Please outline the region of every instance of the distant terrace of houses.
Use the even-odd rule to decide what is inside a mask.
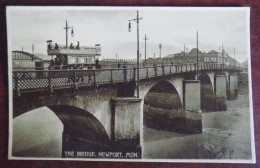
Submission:
[[[153,58],[149,57],[146,61],[143,59],[139,62],[142,64],[150,65],[157,64],[192,64],[197,62],[197,50],[198,49],[194,48],[192,50],[185,52],[183,51],[179,53],[171,54],[168,55],[162,58]],[[27,52],[19,51],[13,51],[12,54],[13,64],[13,68],[29,67],[33,67],[35,66],[35,62],[39,61],[43,61],[45,67],[48,66],[50,61],[52,57],[46,56],[48,55],[38,54],[32,54]],[[222,52],[218,52],[214,50],[212,50],[206,53],[199,50],[198,51],[198,62],[209,63],[217,63],[221,64],[223,63],[229,65],[234,65],[241,66],[242,64],[236,60],[223,50],[223,54],[222,56]],[[128,65],[135,66],[134,64],[136,64],[136,59],[123,59],[108,58],[104,59],[100,59],[100,65],[105,68],[108,67],[117,68],[115,67],[120,67],[124,65]]]

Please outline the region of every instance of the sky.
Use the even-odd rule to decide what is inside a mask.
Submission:
[[[101,44],[101,55],[100,59],[115,58],[117,53],[119,59],[135,59],[137,51],[137,26],[136,22],[131,22],[132,31],[128,33],[128,20],[136,18],[137,9],[141,18],[139,25],[139,30],[140,52],[144,60],[145,44],[144,38],[146,34],[149,39],[147,42],[147,58],[152,57],[159,57],[159,44],[162,44],[162,57],[183,51],[185,45],[189,51],[196,46],[196,32],[198,31],[199,50],[207,52],[211,50],[221,51],[218,48],[223,44],[225,51],[232,57],[234,57],[234,47],[236,51],[236,59],[241,62],[246,60],[249,55],[249,16],[249,8],[181,8],[163,7],[159,8],[129,7],[125,8],[121,7],[33,7],[7,7],[7,14],[8,50],[23,50],[28,52],[32,52],[32,45],[34,45],[34,53],[38,53],[47,54],[47,40],[51,40],[56,43],[65,45],[65,32],[64,28],[67,19],[69,26],[73,27],[74,31],[74,36],[72,38],[69,30],[68,43],[76,45],[78,40],[81,46],[93,46],[96,44]]]

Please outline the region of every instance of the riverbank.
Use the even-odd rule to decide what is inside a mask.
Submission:
[[[203,134],[180,134],[172,132],[157,130],[144,127],[144,137],[143,158],[148,159],[252,159],[251,149],[250,122],[248,95],[239,95],[237,99],[232,101],[227,101],[227,111],[211,112],[202,114],[202,118]]]

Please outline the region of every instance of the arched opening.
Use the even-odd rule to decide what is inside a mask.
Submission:
[[[237,99],[238,95],[238,76],[235,74],[230,74],[228,79],[229,83],[228,98],[228,100],[233,100]]]
[[[229,80],[230,76],[229,73],[225,72],[223,74],[225,77],[225,83],[226,95],[226,99],[230,98],[229,97]]]
[[[13,136],[12,155],[20,157],[70,157],[65,155],[66,152],[71,151],[104,151],[108,149],[110,144],[109,138],[103,126],[93,115],[86,111],[77,107],[65,105],[53,105],[51,106],[38,108],[22,114],[13,119]],[[74,157],[77,157],[75,152]]]
[[[63,125],[59,118],[49,109],[45,106],[46,107],[42,107],[35,109],[31,110],[16,117],[12,120],[12,156],[21,157],[49,157],[58,158],[62,157],[62,139]]]
[[[213,87],[211,81],[209,77],[206,73],[202,73],[199,75],[199,79],[201,84],[201,109],[204,111],[215,111],[215,107],[216,97],[214,93]]]
[[[101,151],[106,150],[109,146],[109,138],[104,128],[100,122],[90,113],[82,109],[76,107],[64,105],[54,105],[49,107],[59,118],[64,126],[63,136],[62,140],[62,144],[63,156],[65,151]]]
[[[160,82],[153,86],[144,97],[144,105],[143,109],[144,115],[144,125],[145,127],[159,130],[165,130],[169,131],[182,132],[185,120],[185,113],[183,110],[181,100],[179,95],[176,89],[170,82],[164,81],[160,81]]]

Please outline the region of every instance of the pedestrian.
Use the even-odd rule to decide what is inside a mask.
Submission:
[[[76,49],[80,49],[80,45],[78,40],[77,43]]]
[[[59,47],[57,43],[55,43],[55,49],[59,49]]]
[[[100,68],[99,67],[99,62],[98,57],[95,62],[96,69]]]

